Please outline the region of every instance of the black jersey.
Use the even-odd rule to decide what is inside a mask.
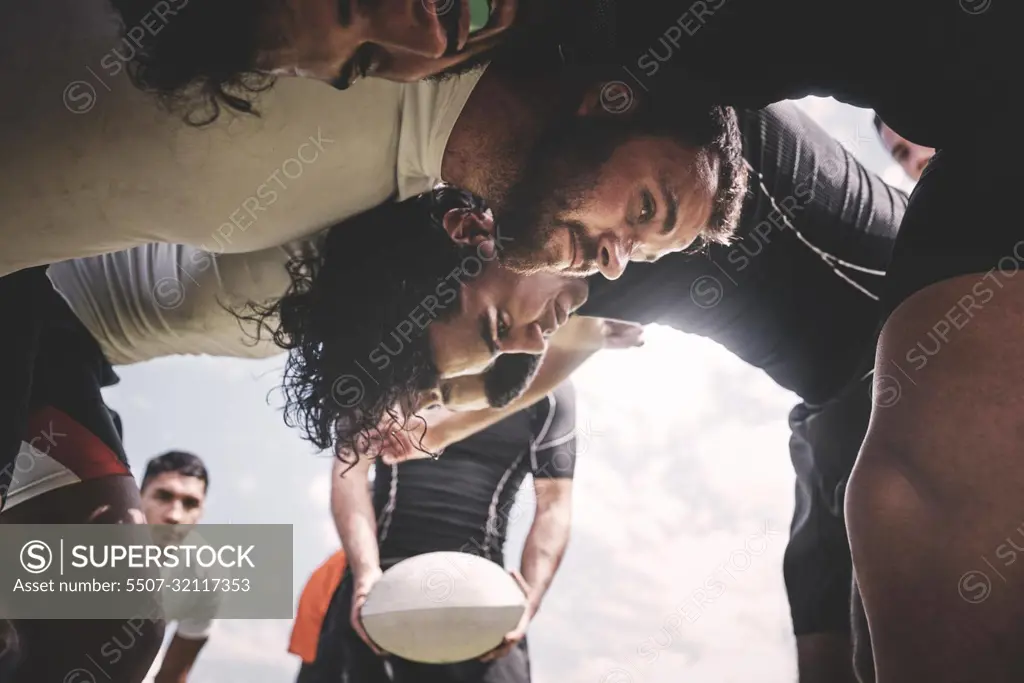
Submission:
[[[378,522],[378,538],[382,562],[434,551],[460,551],[480,555],[503,564],[502,550],[510,517],[519,488],[528,472],[535,478],[572,478],[575,466],[575,395],[571,384],[565,383],[540,402],[448,448],[438,460],[413,460],[393,466],[375,465],[374,504]]]
[[[880,325],[879,293],[908,197],[871,173],[796,106],[786,102],[760,110],[739,112],[745,159],[753,170],[735,241],[731,246],[713,245],[700,254],[672,254],[650,264],[632,263],[619,280],[608,281],[598,276],[591,278],[591,294],[580,314],[631,320],[645,324],[656,322],[713,339],[750,364],[765,370],[778,384],[813,403],[833,396],[856,372]],[[836,257],[830,262],[820,252]]]
[[[554,34],[568,63],[613,69],[616,78],[647,94],[678,93],[716,103],[751,108],[813,94],[833,97],[853,105],[873,108],[898,132],[920,144],[939,147],[965,127],[977,126],[984,113],[977,110],[977,99],[1007,98],[1009,71],[1020,62],[1021,48],[1017,37],[1024,3],[993,0],[865,0],[834,2],[812,0],[567,0],[571,9],[556,26]]]

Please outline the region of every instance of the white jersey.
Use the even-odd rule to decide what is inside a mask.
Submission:
[[[129,57],[131,44],[121,40],[105,0],[39,0],[6,12],[0,27],[0,91],[9,95],[0,107],[0,276],[26,267],[126,249],[153,242],[184,244],[220,254],[260,251],[320,232],[336,222],[398,196],[427,189],[439,179],[441,157],[449,135],[481,72],[439,81],[401,84],[365,78],[345,92],[308,79],[284,78],[258,97],[259,118],[224,110],[216,122],[196,129],[160,106],[155,96],[138,91],[129,81],[122,56]]]
[[[216,616],[225,598],[226,592],[218,589],[232,578],[230,570],[215,566],[208,568],[196,567],[187,568],[179,567],[162,569],[161,576],[166,587],[161,596],[165,611],[176,616],[187,614],[187,618],[179,618],[168,624],[161,650],[153,662],[143,683],[152,683],[159,672],[169,644],[175,636],[188,640],[206,640],[210,636]],[[187,537],[178,544],[203,545],[203,539],[194,528]]]
[[[176,354],[263,358],[283,352],[264,333],[257,343],[257,325],[239,320],[233,312],[244,312],[247,303],[265,304],[283,295],[291,283],[286,266],[291,258],[313,256],[316,252],[316,240],[297,240],[282,246],[244,254],[216,254],[183,245],[151,244],[128,250],[51,265],[48,274],[54,285],[99,344],[106,358],[114,365],[129,364]]]

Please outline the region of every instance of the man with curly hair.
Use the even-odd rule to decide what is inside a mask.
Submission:
[[[187,245],[199,253],[233,254],[260,251],[317,234],[333,224],[394,198],[407,199],[447,179],[482,196],[499,215],[512,201],[535,207],[542,215],[510,212],[504,222],[505,252],[528,271],[535,251],[548,268],[600,269],[613,278],[630,258],[648,258],[683,248],[699,237],[724,240],[737,213],[744,183],[734,116],[721,107],[700,113],[681,105],[678,116],[643,108],[611,114],[601,106],[602,80],[581,78],[570,91],[560,91],[561,81],[539,69],[525,80],[516,64],[478,70],[443,82],[400,85],[372,79],[341,93],[306,79],[286,79],[266,95],[261,117],[224,117],[205,129],[195,129],[159,108],[126,83],[112,82],[89,112],[55,111],[45,99],[29,97],[24,106],[8,112],[18,121],[0,128],[2,144],[0,198],[7,216],[0,234],[0,276],[0,307],[0,316],[12,324],[0,362],[7,381],[0,394],[0,412],[9,417],[0,424],[0,484],[16,453],[26,413],[38,336],[53,302],[44,264],[157,242]],[[594,187],[597,176],[624,206],[608,206],[587,232],[571,209],[576,195]],[[40,77],[54,86],[82,64],[60,63]],[[23,88],[23,69],[0,70],[0,80],[13,92]],[[49,17],[28,11],[17,22],[48,24]],[[559,223],[555,231],[537,231],[535,219]],[[65,55],[83,46],[72,41]]]
[[[358,225],[340,225],[336,234],[359,236],[394,263],[411,263],[433,249],[432,268],[406,273],[407,288],[388,277],[376,295],[346,296],[356,287],[371,283],[340,276],[332,281],[340,290],[322,287],[310,298],[311,276],[349,264],[351,255],[306,242],[246,255],[204,254],[180,245],[147,245],[133,250],[54,265],[50,274],[58,290],[57,315],[48,316],[37,358],[28,423],[5,495],[8,503],[0,523],[128,523],[142,506],[122,445],[119,420],[105,405],[100,389],[118,381],[111,367],[174,354],[205,354],[258,359],[283,352],[276,341],[293,350],[286,365],[285,393],[290,399],[287,414],[324,448],[354,446],[359,435],[371,434],[386,415],[412,414],[442,396],[450,407],[502,406],[520,393],[536,371],[536,355],[548,344],[548,338],[585,299],[586,281],[549,274],[521,275],[502,267],[478,244],[459,248],[438,220],[449,213],[453,233],[467,220],[488,220],[471,196],[453,191],[377,208]],[[37,621],[16,623],[16,631],[3,636],[19,680],[58,680],[125,627],[120,621]],[[115,662],[104,662],[106,675],[117,683],[139,682],[160,645],[163,622],[147,620],[136,634],[136,646]],[[394,313],[387,327],[335,326],[366,303]],[[343,372],[359,372],[352,358],[378,373],[379,389],[365,378],[366,397],[354,402]],[[393,225],[395,242],[375,240],[370,225],[383,229]],[[323,356],[310,355],[315,334],[328,334]],[[499,336],[494,349],[481,328],[486,319],[498,327],[488,329]],[[336,430],[330,422],[347,420],[357,431]],[[305,397],[326,403],[301,402]]]

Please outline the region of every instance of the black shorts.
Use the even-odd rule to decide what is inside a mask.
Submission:
[[[30,345],[23,336],[18,342],[23,344],[21,360],[31,359],[31,372],[21,372],[17,392],[28,392],[23,398],[10,391],[6,397],[19,407],[18,424],[10,419],[4,429],[18,428],[15,456],[5,467],[2,486],[7,510],[35,497],[64,486],[105,476],[132,476],[123,450],[118,416],[105,405],[100,389],[117,383],[117,377],[97,343],[60,296],[51,289],[50,293],[34,292],[35,300],[44,307],[31,315],[34,335]]]
[[[351,572],[346,572],[333,597],[324,619],[314,663],[302,665],[297,683],[336,683],[340,680],[361,683],[529,683],[531,679],[528,649],[525,639],[505,657],[492,662],[469,661],[442,665],[421,664],[392,656],[382,658],[373,653],[359,637],[349,622],[353,584]]]
[[[978,102],[976,106],[979,118],[953,142],[938,151],[929,164],[911,196],[900,230],[887,275],[884,300],[886,316],[914,293],[932,284],[962,275],[978,274],[964,285],[963,291],[956,301],[950,301],[950,311],[944,322],[937,322],[936,333],[954,333],[982,311],[1008,281],[1024,279],[1018,272],[1024,265],[1024,223],[1016,206],[1024,177],[1018,162],[1024,149],[1024,142],[1015,134],[1017,119],[1011,118],[1009,104]],[[914,360],[900,358],[896,360],[909,372],[902,360],[914,365]]]
[[[784,574],[795,636],[823,633],[848,633],[850,629],[850,606],[852,579],[852,561],[843,512],[845,488],[866,432],[872,408],[872,385],[870,373],[863,377],[853,382],[832,400],[820,406],[799,405],[792,410],[789,419],[792,432],[790,443],[791,456],[796,476],[796,500],[790,538],[784,557]]]

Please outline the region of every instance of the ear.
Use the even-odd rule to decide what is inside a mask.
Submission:
[[[469,209],[460,208],[449,210],[444,216],[442,222],[444,228],[448,233],[453,241],[461,245],[478,247],[482,252],[492,253],[494,249],[495,227],[493,220],[488,216],[483,216]]]
[[[585,90],[577,111],[577,116],[628,116],[638,111],[643,104],[635,89],[621,81],[598,81]]]

